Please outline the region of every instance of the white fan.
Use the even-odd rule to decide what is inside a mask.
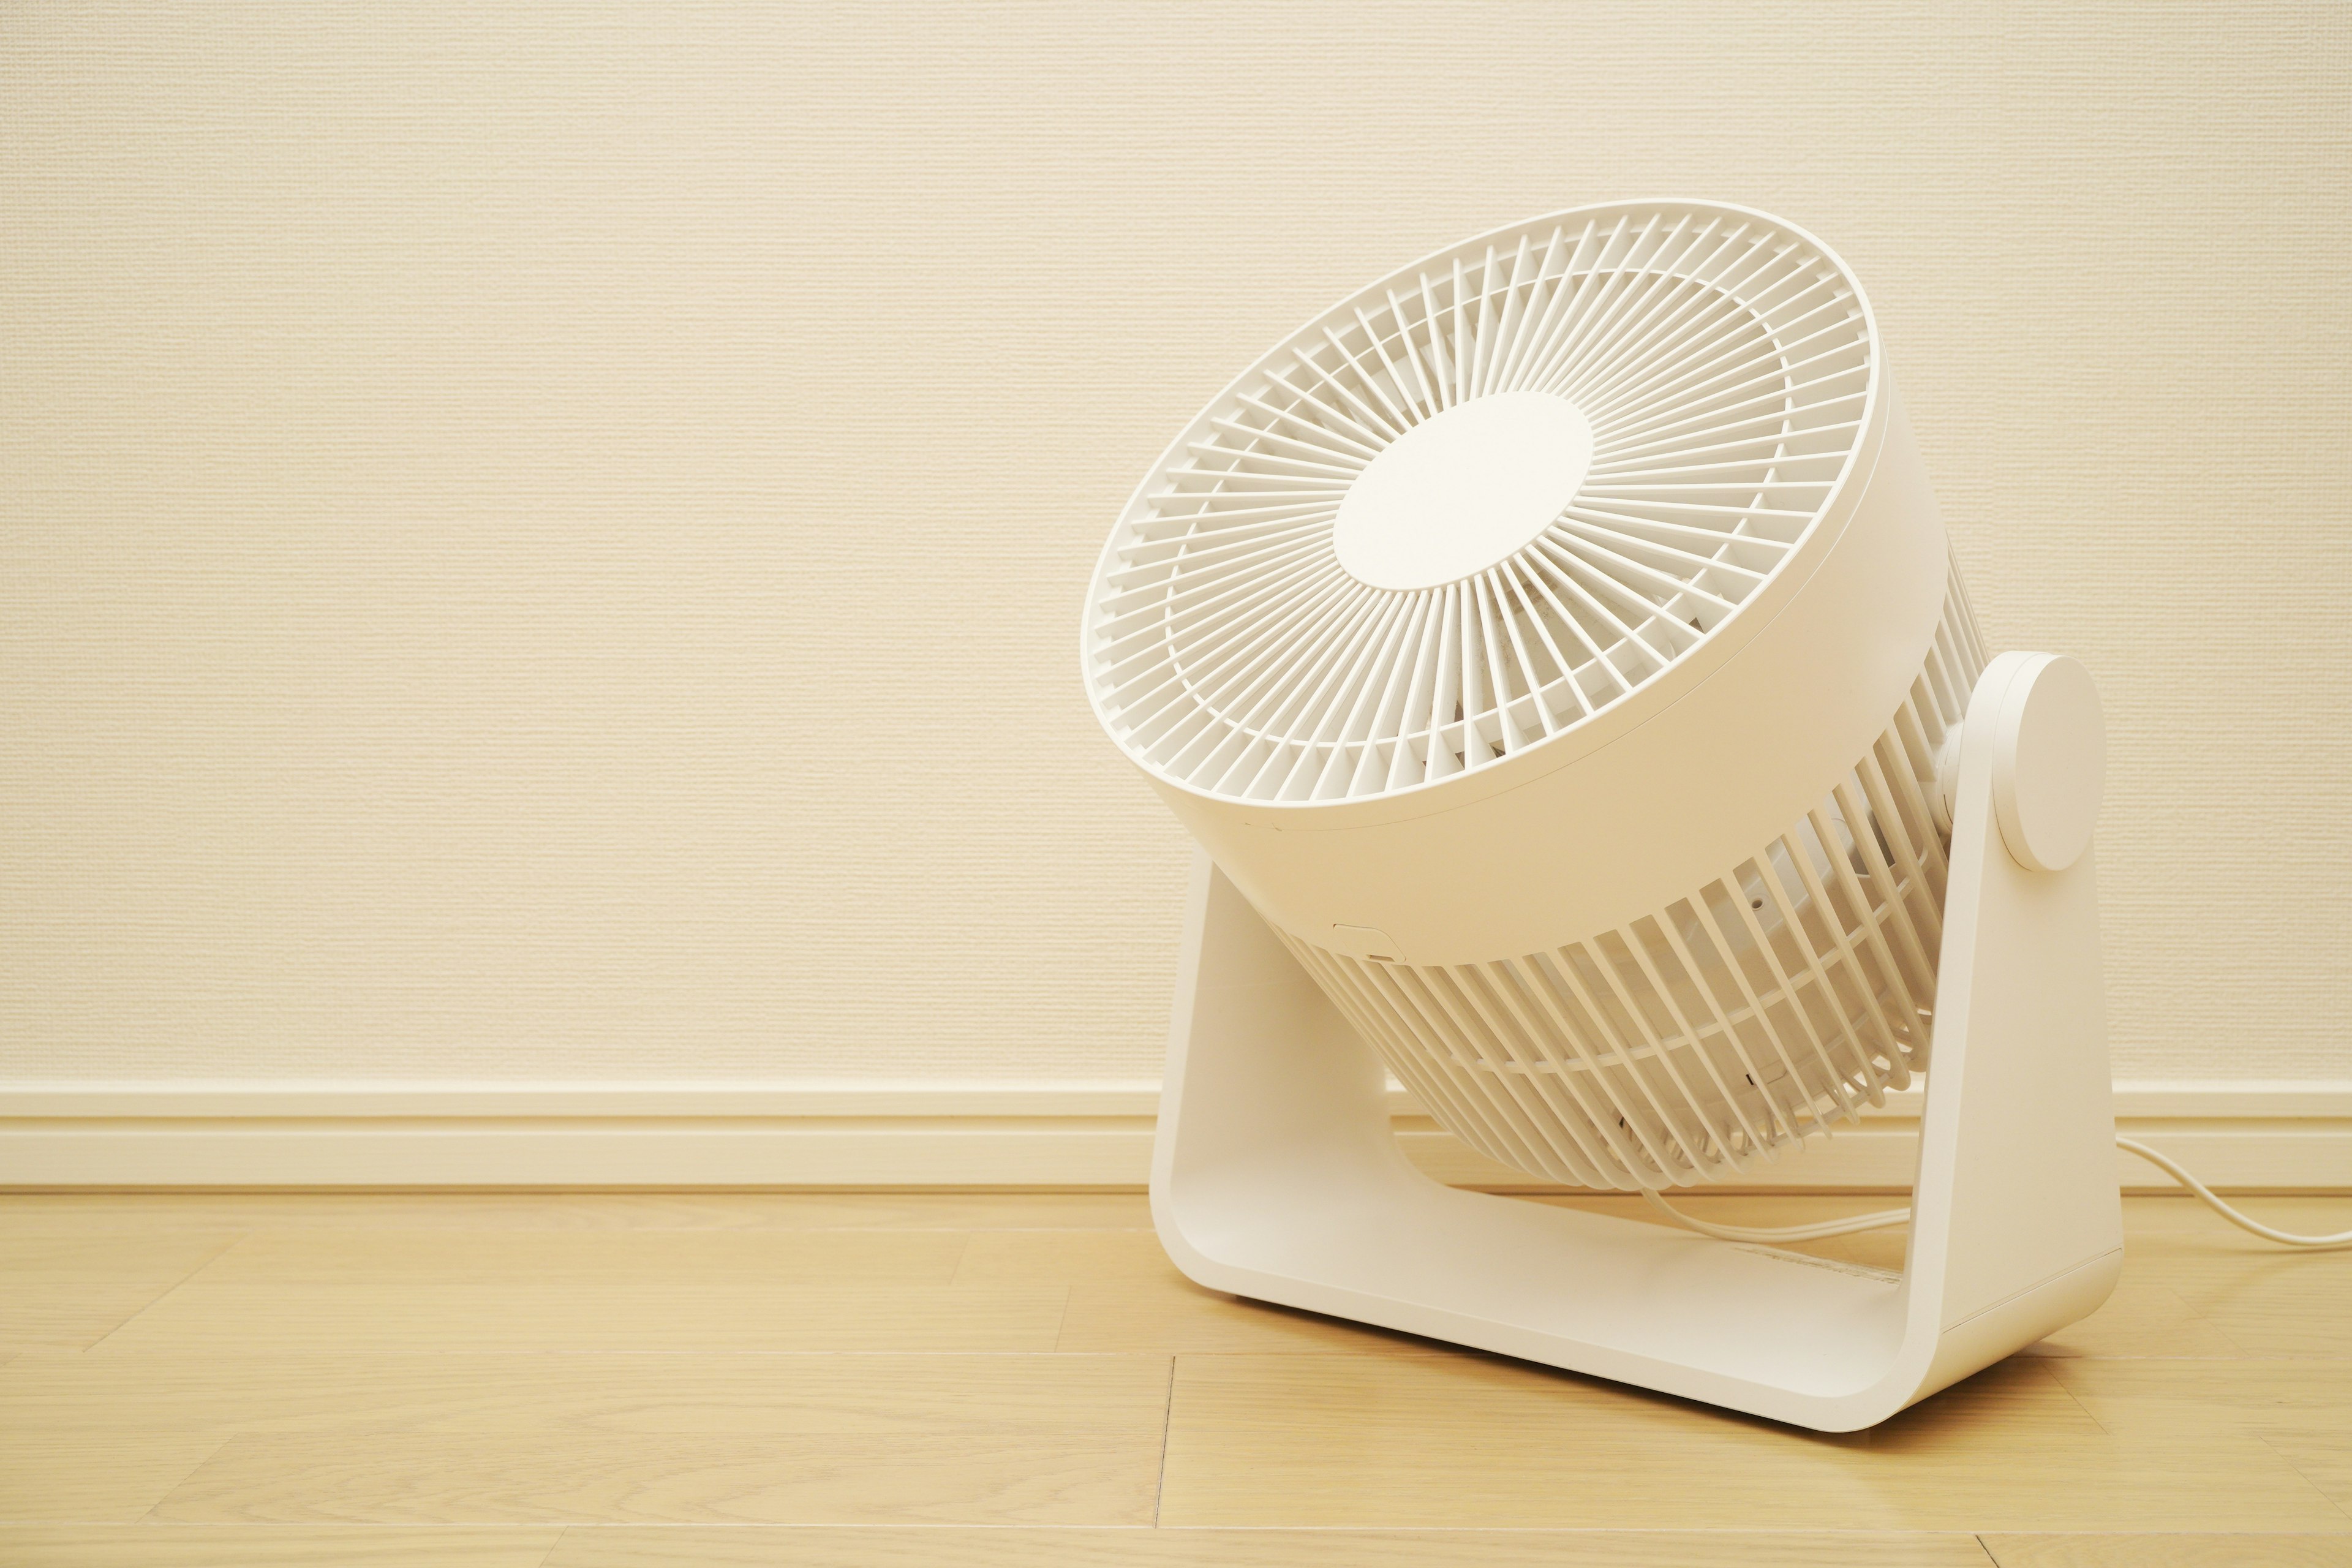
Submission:
[[[2121,1242],[2090,840],[2105,763],[2098,696],[2080,664],[2051,654],[1986,656],[1859,284],[1821,241],[1760,212],[1668,201],[1581,208],[1474,238],[1344,300],[1239,376],[1160,458],[1104,548],[1083,624],[1083,675],[1101,721],[1201,842],[1152,1181],[1155,1223],[1180,1268],[1212,1288],[1459,1342],[1830,1430],[1864,1427],[2097,1307],[2118,1278]],[[1405,1162],[1389,1131],[1388,1073],[1456,1137],[1501,1163],[1566,1184],[1657,1194],[1781,1163],[1926,1066],[1933,1049],[1913,1208],[1803,1231],[1676,1230],[1440,1186]],[[1900,1277],[1751,1244],[1911,1220]]]
[[[1865,1426],[2097,1306],[2116,1279],[2121,1247],[2089,854],[2102,757],[2095,695],[2078,664],[2043,655],[1986,659],[1860,287],[1819,240],[1755,211],[1677,201],[1585,208],[1505,229],[1439,254],[1341,302],[1242,374],[1171,447],[1137,492],[1103,552],[1084,625],[1085,679],[1104,725],[1202,842],[1154,1180],[1155,1218],[1178,1264],[1210,1287],[1454,1340],[1832,1430]],[[1387,1071],[1465,1142],[1517,1169],[1577,1185],[1655,1192],[1783,1162],[1924,1066],[1935,1049],[1910,1262],[1903,1277],[1442,1186],[1413,1171],[1388,1134]]]

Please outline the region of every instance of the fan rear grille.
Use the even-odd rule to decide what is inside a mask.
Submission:
[[[1632,1189],[1718,1180],[1850,1117],[1925,1065],[1937,982],[1948,853],[1928,810],[1938,747],[1961,715],[1985,657],[1956,572],[1936,641],[1906,701],[1867,753],[1784,835],[1717,879],[1639,920],[1565,947],[1496,962],[1440,967],[1355,959],[1284,936],[1293,953],[1434,1117],[1483,1154],[1528,1173],[1575,1185]]]
[[[1162,777],[1228,799],[1322,800],[1379,795],[1472,771],[1562,733],[1639,690],[1734,615],[1784,563],[1848,471],[1875,366],[1868,315],[1845,273],[1808,239],[1754,215],[1705,208],[1630,207],[1535,226],[1375,287],[1296,336],[1240,381],[1150,481],[1118,531],[1089,615],[1089,674],[1108,728],[1132,755]],[[1590,423],[1591,462],[1564,510],[1526,546],[1458,580],[1418,588],[1378,588],[1340,564],[1333,528],[1356,477],[1410,429],[1473,400],[1528,391],[1564,398]]]

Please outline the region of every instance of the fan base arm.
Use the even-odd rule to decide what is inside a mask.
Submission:
[[[2096,1309],[2116,1284],[2122,1258],[2091,856],[2062,872],[2029,872],[2004,852],[1993,815],[1991,722],[2013,668],[2004,655],[1978,684],[1963,742],[1937,1022],[1906,1268],[1900,1277],[1654,1225],[1443,1186],[1406,1161],[1391,1131],[1384,1068],[1205,853],[1196,858],[1151,1183],[1154,1225],[1180,1269],[1210,1289],[1482,1349],[1830,1432],[1864,1428]]]

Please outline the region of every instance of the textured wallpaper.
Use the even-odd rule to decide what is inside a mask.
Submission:
[[[1536,212],[1619,196],[1691,195],[1766,206],[1827,237],[1867,286],[1991,639],[2076,652],[2104,681],[2115,733],[2103,864],[2117,1073],[2199,1079],[2352,1077],[2352,11],[2340,6],[1749,5],[457,6],[13,6],[0,23],[0,1077],[1133,1077],[1158,1070],[1186,846],[1091,723],[1075,671],[1079,597],[1109,520],[1160,446],[1250,356],[1349,289],[1442,243]]]

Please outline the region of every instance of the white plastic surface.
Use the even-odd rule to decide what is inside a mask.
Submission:
[[[2058,871],[2073,864],[2090,844],[2103,791],[2105,770],[2104,717],[2096,688],[2086,669],[2074,658],[2039,653],[2021,658],[2012,669],[1995,725],[1994,800],[2003,838],[2011,853],[2028,868]]]
[[[1549,391],[1504,392],[1457,405],[1410,426],[1354,475],[1340,503],[1331,534],[1338,563],[1359,581],[1375,588],[1403,591],[1435,588],[1487,570],[1525,548],[1556,522],[1584,482],[1594,452],[1591,426],[1576,405]]]
[[[1907,1079],[1927,1057],[1948,865],[1924,773],[1936,736],[1957,726],[1980,660],[1955,582],[1937,643],[1911,694],[1869,750],[1795,822],[1704,887],[1578,941],[1476,962],[1422,963],[1386,931],[1336,924],[1327,943],[1281,932],[1297,958],[1401,1079],[1453,1134],[1488,1157],[1550,1181],[1622,1190],[1697,1184],[1761,1170]],[[1496,897],[1572,900],[1580,889],[1496,883]]]
[[[2062,872],[2030,871],[2002,847],[1992,803],[1996,715],[2020,656],[2007,656],[1978,683],[1963,733],[1932,1075],[1927,1093],[1909,1253],[1901,1278],[1649,1225],[1440,1186],[1409,1164],[1389,1130],[1381,1064],[1207,856],[1196,862],[1152,1182],[1155,1225],[1177,1266],[1203,1286],[1471,1345],[1832,1432],[1869,1426],[2097,1308],[2121,1270],[2121,1230],[2100,984],[2095,868],[2087,851]]]
[[[1663,201],[1580,209],[1472,239],[1347,300],[1245,371],[1161,458],[1105,545],[1083,631],[1087,684],[1106,727],[1238,888],[1449,1131],[1490,1156],[1549,1178],[1620,1189],[1708,1182],[1781,1157],[1908,1079],[1927,1050],[1946,873],[1933,758],[1984,663],[1983,650],[1860,285],[1818,239],[1764,214],[1712,204]]]
[[[1304,940],[1331,946],[1334,925],[1374,927],[1393,936],[1405,961],[1436,964],[1490,961],[1574,942],[1639,917],[1725,873],[1789,830],[1876,741],[1909,697],[1934,646],[1951,582],[1948,544],[1899,404],[1847,510],[1822,522],[1817,554],[1766,586],[1765,616],[1731,617],[1642,692],[1548,742],[1432,785],[1370,797],[1290,804],[1224,799],[1189,790],[1147,770],[1151,784],[1267,918]]]
[[[1100,558],[1082,630],[1085,682],[1107,731],[1156,781],[1197,798],[1318,817],[1318,803],[1362,802],[1451,787],[1547,754],[1555,766],[1660,712],[1777,614],[1818,567],[1877,457],[1887,416],[1874,324],[1853,276],[1816,238],[1769,215],[1718,203],[1611,203],[1511,226],[1436,254],[1341,301],[1244,371],[1162,455],[1124,510]],[[1547,403],[1566,403],[1591,431],[1588,467],[1562,419]],[[1559,424],[1507,453],[1502,427],[1520,420]],[[1490,476],[1462,459],[1481,453],[1501,466]]]
[[[1687,896],[1784,835],[1879,738],[1919,681],[1946,606],[1949,552],[1910,429],[1885,374],[1867,300],[1847,268],[1816,238],[1770,216],[1721,204],[1654,201],[1583,208],[1496,231],[1427,258],[1337,306],[1239,376],[1161,457],[1104,546],[1081,634],[1085,684],[1107,730],[1266,918],[1303,941],[1349,952],[1337,927],[1380,931],[1415,963],[1486,963],[1588,938]],[[1553,472],[1521,458],[1508,508],[1430,510],[1416,542],[1394,537],[1404,494],[1432,498],[1449,437],[1391,488],[1384,462],[1491,404],[1572,404],[1592,429],[1591,466],[1560,517],[1507,561],[1434,586],[1374,587],[1340,559],[1361,505],[1363,570],[1402,584],[1452,570],[1524,524]]]

